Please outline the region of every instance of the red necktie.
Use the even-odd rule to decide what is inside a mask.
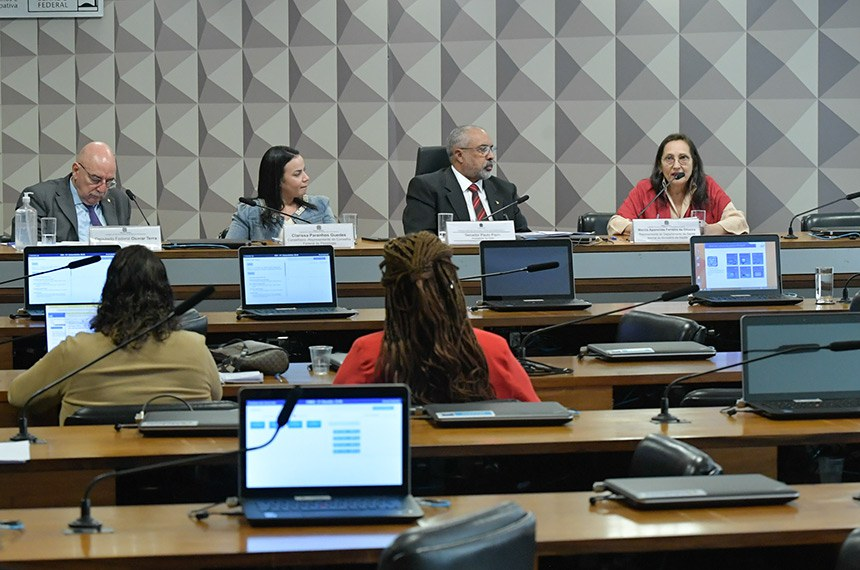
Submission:
[[[479,190],[476,184],[472,183],[467,189],[472,193],[472,203],[475,214],[476,221],[481,221],[487,218],[487,215],[480,197]]]

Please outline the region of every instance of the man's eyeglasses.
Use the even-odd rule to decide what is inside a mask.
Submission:
[[[116,180],[112,178],[111,179],[107,179],[91,174],[80,162],[76,163],[82,168],[87,175],[90,183],[96,187],[104,183],[105,183],[107,189],[110,190],[116,188]]]
[[[672,155],[668,155],[664,156],[662,160],[664,164],[668,166],[672,166],[677,160],[681,165],[686,165],[690,163],[691,157],[687,155],[682,154],[676,158]]]
[[[475,150],[480,154],[486,156],[491,152],[495,154],[497,152],[497,148],[493,145],[481,145],[476,147],[459,147],[463,150]]]

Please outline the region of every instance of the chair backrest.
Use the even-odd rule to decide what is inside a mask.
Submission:
[[[607,225],[609,220],[616,212],[589,212],[579,216],[577,224],[577,231],[582,232],[593,232],[598,235],[603,235],[607,234]]]
[[[535,530],[535,516],[512,502],[507,502],[490,509],[467,516],[411,529],[401,534],[383,552],[378,566],[379,570],[450,570],[468,568],[504,568],[508,570],[532,570],[535,566],[536,545]]]
[[[702,475],[718,475],[722,473],[722,467],[718,464],[706,453],[689,444],[661,434],[649,434],[637,445],[632,458],[629,473],[631,477],[652,477]]]
[[[702,343],[707,340],[708,331],[704,326],[690,319],[681,317],[634,310],[623,315],[618,324],[616,335],[616,342],[680,341],[693,341]]]
[[[424,174],[434,172],[451,165],[448,155],[446,147],[442,146],[426,146],[424,147],[419,147],[417,151],[415,175]]]
[[[847,227],[856,228],[860,228],[860,212],[839,212],[837,213],[814,213],[801,217],[800,228],[801,231],[809,231],[810,228]]]
[[[124,405],[88,406],[80,408],[65,419],[64,425],[107,425],[121,423],[134,423],[136,414],[141,411],[143,404]],[[225,401],[210,401],[188,402],[194,410],[226,410],[238,408],[237,402],[223,400]],[[146,407],[147,411],[172,411],[189,409],[186,405],[177,402],[166,404],[151,404]]]
[[[855,529],[847,536],[841,547],[836,564],[835,570],[860,570],[860,529]]]

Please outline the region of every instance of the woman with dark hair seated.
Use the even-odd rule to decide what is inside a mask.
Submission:
[[[286,146],[272,146],[263,156],[260,163],[258,179],[258,196],[255,203],[289,215],[283,216],[269,210],[244,204],[239,205],[226,234],[227,239],[271,240],[279,237],[284,224],[303,223],[294,219],[297,217],[310,223],[333,223],[337,221],[332,211],[328,198],[324,196],[308,196],[307,191],[310,178],[307,172],[304,159],[296,149]]]
[[[139,340],[90,367],[34,400],[34,409],[46,410],[61,403],[60,424],[79,407],[109,405],[142,404],[158,394],[171,394],[187,400],[221,400],[222,391],[218,371],[202,335],[177,329],[176,319],[172,319]],[[133,245],[120,250],[109,266],[99,309],[91,324],[94,333],[80,333],[63,341],[25,372],[14,379],[9,386],[8,399],[13,406],[21,407],[38,390],[66,374],[95,359],[166,317],[174,307],[173,295],[163,262],[144,246]]]
[[[539,400],[528,376],[514,356],[504,339],[492,333],[472,328],[467,316],[465,299],[459,284],[456,267],[452,262],[452,250],[431,233],[424,231],[390,240],[384,247],[382,283],[385,289],[386,320],[383,331],[360,337],[353,344],[335,378],[335,384],[402,383],[409,385],[415,404],[461,402],[496,399]]]

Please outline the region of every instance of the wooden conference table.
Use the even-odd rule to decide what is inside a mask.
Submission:
[[[470,428],[450,429],[436,428],[424,420],[413,420],[411,440],[413,458],[480,457],[629,452],[649,433],[662,433],[688,442],[708,452],[730,473],[759,472],[776,477],[777,448],[781,446],[860,443],[860,419],[774,421],[749,413],[728,417],[715,408],[677,408],[672,413],[690,423],[658,425],[649,422],[657,409],[585,411],[575,420],[564,426],[516,428]],[[110,470],[154,463],[163,460],[237,450],[237,439],[230,437],[193,437],[147,438],[132,430],[115,431],[112,426],[78,426],[74,427],[34,427],[30,431],[48,443],[30,446],[31,459],[28,463],[0,465],[0,489],[7,489],[0,497],[0,508],[70,506],[78,504],[83,490],[93,477]],[[114,479],[108,479],[95,488],[94,499],[95,504],[112,504],[115,500]],[[7,441],[17,430],[0,427],[0,441]]]
[[[541,357],[535,361],[562,368],[569,368],[573,372],[555,375],[532,377],[532,382],[540,399],[544,401],[556,401],[568,407],[578,410],[613,409],[614,391],[618,387],[646,385],[664,385],[683,375],[709,371],[738,361],[740,353],[718,353],[712,359],[653,362],[607,362],[592,358],[577,359],[571,356],[557,357]],[[17,425],[18,410],[8,403],[8,385],[22,370],[0,370],[0,427],[8,427]],[[325,377],[312,377],[307,370],[306,363],[293,363],[282,380],[290,384],[329,383],[334,380],[334,372]],[[740,368],[733,368],[691,380],[688,385],[721,382],[739,382],[741,378]],[[236,400],[240,388],[254,384],[225,384],[223,388],[223,398]],[[43,414],[30,423],[37,425],[56,425],[56,414]],[[268,385],[281,385],[282,379],[267,375],[263,381]]]
[[[8,568],[80,568],[94,565],[129,568],[167,568],[357,564],[375,564],[383,549],[411,525],[366,525],[277,528],[251,528],[242,517],[213,516],[203,521],[192,521],[186,514],[192,505],[166,505],[162,506],[94,507],[92,515],[115,532],[96,535],[64,535],[67,523],[79,516],[76,508],[0,510],[1,519],[23,521],[24,531],[2,531],[2,562]],[[590,507],[590,492],[467,496],[452,497],[450,509],[425,508],[426,516],[459,517],[510,500],[536,515],[537,558],[605,553],[660,552],[701,549],[729,550],[818,545],[839,545],[851,530],[860,524],[860,504],[850,498],[860,490],[860,484],[796,485],[801,497],[787,505],[769,506],[637,511],[619,503],[606,501]]]

